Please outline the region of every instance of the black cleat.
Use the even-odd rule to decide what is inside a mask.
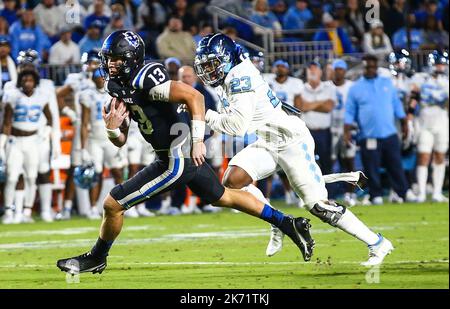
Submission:
[[[295,218],[288,216],[283,222],[280,228],[287,235],[288,235],[301,251],[304,261],[310,261],[313,254],[313,250],[315,243],[310,233],[310,229],[311,225],[309,223],[310,220],[302,217]]]
[[[90,252],[78,256],[70,258],[58,260],[57,263],[57,267],[62,271],[72,274],[77,274],[87,272],[92,272],[93,274],[97,273],[101,274],[107,265],[106,257],[95,257]]]

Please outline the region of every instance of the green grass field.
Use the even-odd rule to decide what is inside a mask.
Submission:
[[[56,259],[80,254],[90,249],[98,234],[99,221],[90,221],[83,219],[45,224],[40,222],[30,225],[0,225],[0,288],[180,288],[184,289],[217,288],[282,288],[287,289],[312,288],[449,288],[449,204],[406,204],[351,208],[353,212],[375,230],[382,233],[391,240],[396,248],[379,270],[379,276],[366,274],[368,269],[358,265],[367,258],[367,249],[365,245],[342,232],[322,223],[316,218],[312,218],[313,234],[317,244],[312,262],[304,263],[299,252],[289,239],[285,238],[283,251],[271,258],[264,256],[269,234],[269,226],[261,221],[243,214],[234,214],[227,210],[217,214],[210,214],[130,219],[125,219],[124,229],[110,252],[107,269],[101,275],[81,274],[79,283],[67,283],[65,274],[55,267]],[[311,218],[310,214],[301,209],[284,207],[280,204],[274,203],[286,212]],[[374,281],[378,279],[379,283],[368,283],[366,277]]]

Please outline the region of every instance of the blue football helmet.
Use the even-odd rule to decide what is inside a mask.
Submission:
[[[33,69],[38,69],[40,65],[41,61],[41,60],[37,51],[32,49],[28,49],[26,50],[20,51],[16,59],[19,68],[26,66],[31,65],[35,68]]]
[[[140,67],[144,63],[145,49],[145,45],[143,40],[138,33],[127,30],[117,30],[109,35],[104,41],[100,52],[101,62],[101,67],[109,78],[116,78],[123,81],[128,81],[134,71]],[[118,73],[113,76],[109,76],[108,60],[112,58],[119,58],[123,61],[121,66],[117,68]]]
[[[260,72],[263,72],[265,63],[264,60],[264,53],[260,51],[258,52],[254,51],[256,52],[249,53],[249,57],[253,64],[257,67]]]
[[[94,62],[101,63],[101,58],[99,54],[100,50],[96,49],[93,49],[88,52],[84,52],[82,56],[81,57],[81,61],[79,61],[83,64],[87,64],[91,62]]]
[[[395,52],[391,52],[388,56],[389,68],[391,72],[393,75],[397,75],[400,73],[406,74],[408,75],[412,74],[412,63],[409,52],[407,50],[403,49]]]
[[[428,55],[428,65],[432,73],[440,74],[444,74],[446,69],[448,69],[444,66],[448,67],[449,63],[448,51],[442,51],[434,50],[433,52]],[[442,65],[438,68],[436,66],[438,65]]]
[[[197,75],[202,81],[204,83],[213,87],[216,87],[222,84],[229,71],[237,64],[241,61],[241,55],[243,57],[242,48],[226,35],[219,33],[204,36],[201,40],[196,51],[196,56],[194,62],[194,69]]]
[[[74,183],[79,187],[85,189],[89,189],[93,187],[98,181],[98,175],[95,171],[95,169],[93,165],[87,165],[83,166],[79,166],[75,167],[74,172]]]

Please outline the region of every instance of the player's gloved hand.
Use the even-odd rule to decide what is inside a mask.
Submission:
[[[87,150],[88,149],[83,149],[81,150],[82,160],[83,164],[91,164],[92,162],[92,158],[90,154]]]
[[[193,159],[195,165],[198,166],[202,165],[205,161],[206,151],[206,147],[203,141],[197,141],[199,142],[194,142],[192,145],[191,153],[192,161]]]
[[[117,129],[121,126],[125,119],[128,119],[129,114],[126,107],[124,103],[120,101],[117,103],[119,99],[112,98],[109,104],[105,105],[102,110],[103,118],[105,122],[105,128],[112,130]],[[108,106],[109,110],[106,110]]]

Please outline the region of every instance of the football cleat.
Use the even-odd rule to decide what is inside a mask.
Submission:
[[[4,214],[2,218],[2,223],[5,224],[13,224],[14,222],[14,213],[12,209],[7,209]]]
[[[284,234],[288,235],[301,251],[304,261],[310,261],[313,254],[313,250],[315,243],[310,234],[310,229],[311,225],[309,223],[310,220],[302,217],[294,218],[288,215],[283,221],[280,227],[280,229]]]
[[[368,246],[369,250],[369,257],[368,261],[361,263],[362,266],[369,266],[367,267],[379,265],[383,262],[384,258],[394,250],[394,248],[391,242],[380,234],[378,234],[379,238],[378,242],[376,244]]]
[[[432,201],[435,202],[444,202],[448,203],[449,199],[446,197],[441,193],[439,194],[434,194],[432,197]]]
[[[68,273],[72,275],[87,272],[92,272],[93,274],[97,273],[101,274],[104,270],[106,268],[107,264],[106,256],[102,257],[96,257],[91,254],[91,251],[78,256],[70,258],[65,259],[61,259],[57,261],[57,266],[60,270]]]
[[[285,235],[280,229],[273,225],[271,225],[271,233],[269,242],[266,251],[266,255],[270,257],[281,251],[282,249],[284,235]]]
[[[45,222],[49,223],[54,221],[54,220],[53,216],[51,212],[47,211],[48,212],[42,212],[41,214],[41,218],[43,222]]]

